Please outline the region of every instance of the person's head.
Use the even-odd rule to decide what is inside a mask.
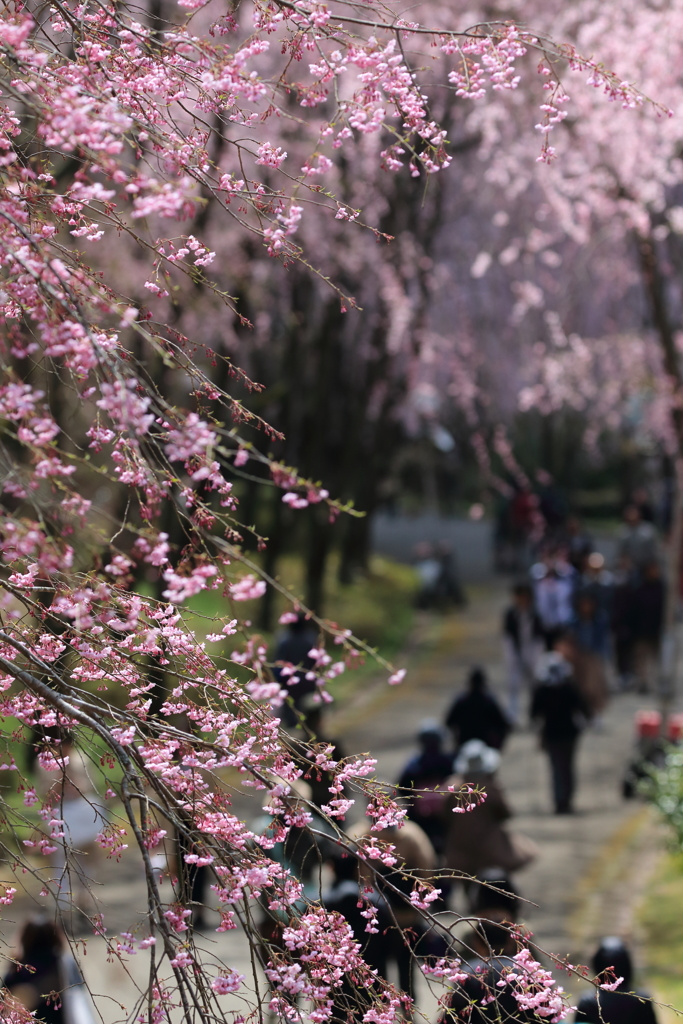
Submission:
[[[570,666],[574,665],[577,654],[577,648],[574,635],[569,631],[565,631],[556,638],[553,644],[553,649],[552,653],[558,654],[567,661]]]
[[[335,851],[328,862],[336,882],[353,881],[357,882],[359,877],[358,866],[358,859],[351,854],[345,854],[341,851]]]
[[[517,951],[517,945],[508,928],[501,924],[485,920],[476,921],[465,941],[467,946],[477,955],[484,959],[493,956],[513,956]]]
[[[296,618],[290,621],[287,625],[291,633],[301,633],[308,628],[313,627],[311,622],[303,611],[298,611],[296,614]]]
[[[36,915],[28,918],[22,928],[19,936],[20,954],[19,959],[23,962],[31,964],[36,958],[42,961],[58,957],[64,949],[64,936],[56,922],[45,915]]]
[[[495,749],[490,747],[483,741],[479,739],[472,739],[463,744],[454,762],[454,771],[467,781],[470,777],[480,775],[493,775],[498,769],[500,762],[500,753]]]
[[[598,552],[591,552],[586,559],[586,568],[593,573],[598,573],[603,570],[605,562],[604,556]]]
[[[513,598],[516,607],[522,611],[526,611],[530,609],[533,603],[533,591],[531,585],[524,583],[518,583],[512,588]]]
[[[487,682],[486,672],[479,666],[474,666],[469,673],[467,683],[468,687],[471,692],[481,692],[486,688]]]
[[[645,579],[649,581],[659,580],[661,577],[661,567],[658,561],[654,560],[648,563],[644,568],[643,573]]]
[[[443,739],[443,733],[441,727],[437,721],[431,720],[425,720],[421,724],[417,737],[418,743],[424,752],[437,752],[441,750]]]
[[[538,682],[553,685],[557,685],[565,681],[571,677],[572,673],[571,665],[567,659],[559,651],[555,650],[542,654],[539,658],[536,667],[535,674]]]
[[[593,956],[592,965],[595,975],[601,975],[604,971],[613,969],[615,978],[623,977],[623,982],[619,987],[624,990],[630,989],[633,972],[633,965],[630,953],[622,940],[614,936],[602,938],[598,948]]]
[[[434,547],[429,541],[422,541],[417,544],[414,549],[414,557],[415,561],[423,561],[434,557]]]
[[[637,505],[633,504],[628,504],[624,510],[623,517],[626,524],[631,527],[637,526],[641,520],[641,512]]]
[[[515,922],[518,917],[520,900],[517,892],[511,880],[504,870],[499,868],[490,868],[479,872],[476,881],[471,882],[468,891],[468,896],[471,913],[482,918],[497,921]]]

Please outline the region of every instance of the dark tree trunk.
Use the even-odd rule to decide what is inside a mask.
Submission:
[[[309,608],[318,615],[322,615],[324,598],[324,582],[326,567],[332,539],[332,528],[326,520],[325,515],[325,510],[318,507],[311,510],[310,525],[306,554],[306,602]]]
[[[341,546],[338,576],[340,583],[347,585],[352,583],[357,572],[365,572],[369,571],[371,526],[371,514],[367,513],[363,518],[350,518],[347,523]]]
[[[271,577],[275,577],[280,556],[282,552],[286,535],[285,510],[281,500],[281,493],[279,489],[271,491],[272,497],[272,505],[271,520],[263,566],[265,573]],[[268,631],[272,630],[275,599],[276,594],[272,586],[268,586],[262,600],[259,615],[259,627]]]

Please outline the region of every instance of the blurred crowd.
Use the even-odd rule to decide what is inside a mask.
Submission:
[[[339,741],[329,734],[317,697],[311,652],[318,642],[318,632],[304,614],[293,615],[275,641],[276,676],[289,690],[291,701],[280,711],[294,760],[302,766],[302,777],[293,789],[292,800],[313,816],[309,827],[292,826],[283,841],[279,804],[249,824],[274,859],[287,867],[301,885],[301,910],[310,899],[344,916],[377,976],[392,981],[407,996],[403,1016],[411,1019],[417,968],[454,954],[462,958],[461,982],[442,998],[441,1019],[480,1024],[507,1019],[539,1021],[533,1010],[522,1010],[501,980],[520,962],[514,959],[526,947],[523,906],[515,876],[539,854],[534,842],[511,827],[512,812],[499,773],[507,739],[516,728],[534,727],[548,760],[553,811],[562,816],[574,812],[576,751],[584,728],[601,729],[611,695],[630,688],[645,694],[657,691],[666,602],[660,538],[643,495],[625,508],[613,566],[609,566],[576,516],[564,515],[536,546],[502,616],[502,636],[505,688],[502,701],[492,689],[483,668],[472,667],[461,691],[454,693],[441,721],[424,721],[416,736],[416,748],[389,788],[407,813],[401,828],[392,824],[372,834],[394,845],[395,863],[373,862],[373,871],[340,845],[322,809],[329,800],[330,772],[311,769],[309,743],[330,745],[338,762],[346,755]],[[3,978],[6,989],[43,1024],[92,1024],[93,1009],[61,928],[53,916],[28,919],[20,932],[16,956]],[[79,932],[74,913],[83,921],[93,914],[89,889],[96,867],[93,805],[98,799],[70,734],[35,737],[34,752],[50,741],[71,766],[61,783],[65,837],[53,856],[60,915],[71,938]],[[633,994],[633,968],[629,952],[618,938],[604,938],[592,961],[595,973],[610,989],[595,989],[580,1001],[574,1019],[595,1024],[657,1024],[647,993]],[[159,871],[176,873],[179,898],[194,909],[188,925],[197,931],[212,927],[206,899],[214,876],[210,866],[187,864],[183,836],[171,838]],[[464,602],[452,551],[444,545],[421,550],[423,608]],[[271,955],[282,946],[288,911],[263,898],[256,916],[258,930]],[[336,1019],[358,1019],[357,1003],[368,1002],[372,992],[356,988],[346,979],[335,1000]],[[410,898],[418,880],[437,889],[426,917]],[[352,846],[370,831],[368,818],[345,823]],[[35,766],[39,791],[56,784]],[[65,992],[61,1002],[48,993]]]
[[[666,586],[663,573],[661,543],[653,522],[645,518],[649,507],[631,503],[625,508],[613,567],[607,567],[590,534],[584,530],[577,516],[568,517],[561,532],[541,546],[525,580],[515,585],[503,625],[504,648],[510,716],[517,721],[522,695],[533,679],[537,660],[542,651],[557,651],[567,659],[591,721],[599,726],[610,692],[635,688],[643,694],[656,692],[666,613]]]

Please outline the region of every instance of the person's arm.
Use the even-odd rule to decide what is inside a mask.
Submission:
[[[593,995],[584,995],[579,1002],[576,1011],[574,1019],[575,1024],[603,1024],[598,1006],[596,997]]]

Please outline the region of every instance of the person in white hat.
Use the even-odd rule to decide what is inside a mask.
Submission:
[[[454,763],[455,775],[447,781],[456,789],[446,803],[447,832],[445,854],[445,867],[471,875],[476,875],[485,869],[495,867],[514,872],[529,863],[536,855],[536,847],[528,838],[508,831],[503,825],[512,815],[495,775],[500,763],[500,753],[480,740],[473,739],[463,745]],[[458,795],[458,788],[467,784],[485,790],[486,798],[472,809],[458,813],[464,802]]]

